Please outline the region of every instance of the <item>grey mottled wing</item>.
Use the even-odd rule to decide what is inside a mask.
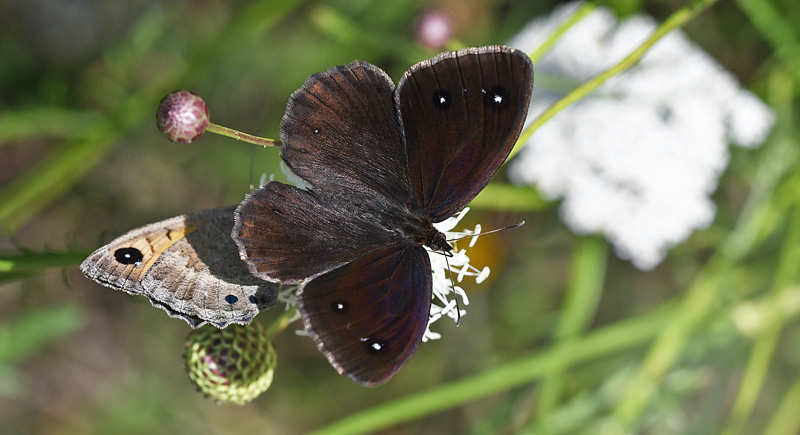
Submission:
[[[194,328],[207,322],[218,327],[224,327],[232,323],[242,324],[249,323],[260,311],[275,305],[278,285],[251,276],[246,266],[239,258],[237,248],[230,236],[233,225],[233,207],[194,212],[147,225],[130,231],[94,252],[81,265],[82,272],[89,278],[107,287],[147,297],[153,305],[166,311],[171,317],[182,318]]]

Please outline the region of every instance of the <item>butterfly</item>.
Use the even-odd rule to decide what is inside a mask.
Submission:
[[[250,274],[244,262],[240,261],[237,248],[230,236],[234,221],[233,207],[193,212],[133,229],[98,249],[82,262],[79,269],[89,278],[107,287],[147,297],[153,306],[163,309],[170,317],[181,318],[195,328],[207,323],[222,328],[232,323],[248,324],[260,311],[275,305],[279,285],[262,280]]]
[[[499,45],[444,53],[410,67],[396,86],[386,73],[372,64],[357,61],[310,76],[291,96],[281,123],[281,156],[290,169],[308,184],[307,190],[272,181],[248,195],[236,210],[232,235],[253,275],[277,283],[298,284],[298,307],[306,329],[321,351],[338,372],[367,387],[382,384],[394,376],[413,355],[426,329],[430,311],[432,288],[431,263],[424,246],[447,254],[453,249],[443,234],[432,226],[464,208],[487,184],[507,158],[518,137],[526,117],[533,86],[533,65],[525,53]]]

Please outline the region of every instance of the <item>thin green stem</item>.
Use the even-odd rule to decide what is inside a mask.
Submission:
[[[763,433],[765,435],[795,435],[800,432],[800,412],[797,411],[800,409],[800,378],[799,376],[787,391],[784,396]]]
[[[614,413],[615,419],[627,426],[631,426],[647,405],[669,369],[675,364],[695,329],[701,321],[709,316],[716,305],[719,287],[724,278],[731,275],[735,264],[746,255],[775,228],[775,203],[774,194],[778,182],[796,162],[797,154],[787,153],[787,141],[774,139],[767,144],[759,162],[758,172],[746,204],[733,231],[698,276],[688,290],[679,313],[657,338],[640,366],[637,375],[629,385],[625,394],[618,403]],[[764,362],[752,361],[753,381],[755,386],[757,371]],[[761,355],[769,354],[769,343],[767,338],[757,351]],[[747,404],[744,397],[741,407],[745,409]]]
[[[483,189],[470,203],[470,207],[494,210],[535,211],[543,210],[553,207],[554,203],[548,201],[541,197],[537,190],[530,186],[516,186],[499,182],[492,182]]]
[[[26,253],[18,255],[0,255],[0,275],[8,273],[31,272],[46,268],[54,267],[71,266],[83,260],[90,253],[81,251],[79,252],[49,253]]]
[[[14,179],[0,191],[0,233],[12,233],[54,199],[60,196],[91,168],[102,160],[121,133],[114,130],[115,123],[103,121],[92,127],[92,137],[67,142],[59,146],[25,172]]]
[[[61,107],[36,107],[28,109],[7,110],[0,114],[0,146],[17,141],[29,139],[35,137],[39,138],[44,136],[57,137],[67,137],[74,136],[77,131],[86,131],[86,128],[101,119],[102,114],[92,111],[84,111],[68,109]]]
[[[735,0],[753,24],[773,47],[777,58],[791,69],[796,77],[800,79],[800,42],[795,32],[796,25],[792,25],[784,19],[784,15],[777,10],[769,0]]]
[[[754,345],[746,366],[741,385],[727,422],[724,433],[730,435],[738,434],[744,428],[762,389],[784,325],[783,294],[788,291],[796,284],[798,277],[797,265],[800,261],[800,210],[795,210],[787,239],[783,243],[783,248],[776,273],[776,278],[771,291],[773,295],[767,311],[762,317],[765,324]]]
[[[800,262],[800,208],[796,207],[786,214],[791,218],[787,235],[783,242],[770,293],[772,297],[768,312],[763,318],[765,323],[755,342],[746,366],[739,390],[723,433],[731,435],[740,433],[752,412],[762,389],[782,331],[785,323],[783,312],[783,296],[792,289],[800,277],[797,266]],[[789,143],[792,132],[792,100],[793,90],[792,81],[788,75],[777,72],[772,75],[770,82],[770,99],[780,110],[779,126],[776,130],[774,140],[783,144]]]
[[[555,333],[555,338],[560,342],[567,342],[576,339],[589,327],[596,314],[604,283],[608,253],[608,245],[601,237],[587,236],[579,238],[573,255],[571,277]],[[543,380],[537,404],[538,420],[546,422],[550,414],[558,405],[561,398],[565,383],[564,372],[558,371]]]
[[[205,131],[217,134],[235,139],[239,141],[243,141],[249,143],[266,147],[271,146],[280,146],[280,141],[272,139],[255,136],[213,123],[209,123]]]
[[[543,55],[547,53],[562,35],[570,28],[586,16],[598,6],[592,2],[585,2],[576,7],[572,14],[556,27],[555,29],[542,44],[533,51],[529,56],[535,64]]]
[[[525,129],[520,136],[509,158],[517,154],[527,142],[535,131],[556,114],[567,107],[585,97],[604,83],[609,79],[621,73],[635,65],[655,43],[672,31],[683,26],[719,0],[696,0],[672,14],[669,18],[656,29],[650,37],[620,62],[599,74],[574,90],[546,110]]]
[[[717,289],[722,277],[730,273],[734,265],[727,259],[717,255],[703,270],[687,293],[676,315],[658,336],[645,357],[636,375],[629,385],[614,411],[614,417],[626,426],[631,426],[649,402],[654,392],[668,370],[672,367],[698,323],[708,315],[714,305]]]
[[[271,339],[286,329],[293,321],[297,313],[297,308],[291,308],[280,315],[268,326],[267,331],[268,335]]]

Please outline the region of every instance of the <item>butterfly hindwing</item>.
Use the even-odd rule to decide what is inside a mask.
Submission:
[[[533,73],[531,61],[525,53],[506,47],[483,47],[445,53],[411,67],[399,82],[396,93],[396,103],[399,110],[405,137],[411,179],[418,205],[429,212],[434,222],[439,222],[461,210],[480,192],[499,169],[512,149],[524,123],[532,91]]]
[[[334,201],[328,197],[316,195],[316,191],[308,191],[276,182],[271,182],[248,196],[236,210],[233,237],[239,247],[242,258],[246,259],[252,273],[263,278],[284,283],[299,283],[308,277],[339,266],[390,242],[391,234],[381,227],[371,215],[362,213],[360,202],[354,202],[350,197]],[[379,196],[374,204],[389,204]]]
[[[430,260],[424,248],[398,245],[391,245],[371,252],[345,265],[311,279],[302,286],[298,294],[298,305],[307,330],[331,363],[339,372],[364,385],[379,385],[391,378],[413,355],[426,329],[430,310],[432,282]]]

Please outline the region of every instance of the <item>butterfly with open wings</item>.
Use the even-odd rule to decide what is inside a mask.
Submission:
[[[278,283],[299,284],[298,307],[307,331],[336,370],[362,385],[380,385],[395,375],[413,355],[427,327],[432,291],[431,262],[424,247],[447,253],[453,250],[443,234],[432,226],[461,210],[482,190],[506,160],[522,129],[532,92],[533,74],[531,61],[523,52],[499,45],[444,53],[410,68],[396,86],[386,73],[370,63],[357,61],[313,75],[291,97],[281,124],[281,157],[309,186],[306,190],[273,181],[248,195],[236,210],[232,235],[251,272],[259,278]]]

